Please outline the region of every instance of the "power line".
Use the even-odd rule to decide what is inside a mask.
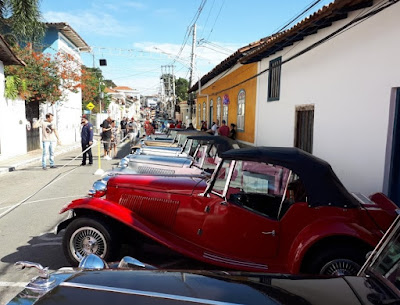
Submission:
[[[322,1],[320,0],[316,0],[307,7],[300,13],[291,19],[283,26],[279,29],[273,32],[277,33],[281,32],[284,29],[291,24],[296,20],[302,16],[312,8],[320,2]]]
[[[203,37],[203,34],[205,30],[207,24],[213,8],[215,3],[215,0],[213,0],[212,4],[210,8],[207,16],[206,21],[203,26],[202,32],[200,36],[201,37]]]
[[[308,47],[300,51],[282,62],[281,65],[283,65],[312,50],[313,49],[325,43],[331,39],[340,35],[347,31],[349,29],[361,23],[366,20],[385,9],[395,4],[400,0],[389,0],[384,7],[384,0],[377,9],[373,10],[375,11],[370,11],[362,16],[358,16],[337,30],[321,39]],[[210,95],[217,95],[225,91],[232,89],[241,85],[269,71],[269,67],[256,74],[242,81],[231,86],[209,94]]]
[[[208,35],[206,40],[208,41],[214,29],[216,23],[219,17],[222,10],[223,6],[225,2],[225,0],[223,0],[222,4],[221,5],[217,15],[214,21],[214,23],[210,31],[209,35]]]

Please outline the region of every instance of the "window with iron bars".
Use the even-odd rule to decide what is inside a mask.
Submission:
[[[280,87],[281,71],[281,67],[282,59],[283,58],[279,57],[269,62],[269,66],[268,87],[268,101],[275,101],[279,100],[280,96]]]

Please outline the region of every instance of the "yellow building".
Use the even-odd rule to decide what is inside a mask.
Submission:
[[[238,50],[218,65],[190,89],[189,92],[196,92],[196,115],[195,113],[196,128],[200,129],[201,125],[200,121],[206,121],[209,129],[213,122],[219,121],[219,126],[224,119],[228,126],[232,123],[236,125],[237,136],[237,140],[251,144],[253,144],[255,139],[255,114],[256,104],[257,78],[253,76],[257,75],[257,63],[243,65],[238,62],[247,52],[263,43],[265,40],[260,40]]]

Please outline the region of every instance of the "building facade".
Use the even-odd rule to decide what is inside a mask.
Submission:
[[[244,64],[258,63],[257,96],[255,142],[256,146],[296,146],[308,151],[330,163],[342,182],[350,191],[361,192],[367,195],[379,191],[389,195],[396,203],[400,205],[400,120],[400,56],[400,42],[397,38],[400,27],[400,4],[392,1],[376,1],[350,0],[336,1],[307,18],[290,29],[273,37],[264,46],[241,59]]]

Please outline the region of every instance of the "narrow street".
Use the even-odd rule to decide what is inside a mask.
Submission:
[[[63,232],[56,236],[54,230],[57,224],[69,214],[58,214],[62,207],[71,201],[85,196],[92,185],[100,176],[94,175],[98,167],[97,149],[93,149],[94,157],[94,166],[79,166],[81,162],[80,157],[71,162],[81,151],[78,149],[59,156],[55,158],[58,168],[43,171],[39,162],[34,163],[12,172],[0,176],[0,187],[2,191],[2,196],[0,200],[0,238],[1,242],[0,253],[0,304],[6,303],[24,287],[39,272],[35,269],[19,270],[13,264],[18,261],[29,261],[38,263],[52,270],[70,266],[64,255],[62,248],[62,240]],[[144,245],[140,251],[126,247],[122,247],[120,256],[129,255],[148,263],[167,268],[211,268],[201,263],[183,257],[154,245]],[[121,157],[129,154],[129,144],[120,147],[117,158],[110,161],[101,159],[101,166],[104,171],[108,170],[117,165]]]
[[[93,166],[79,166],[81,162],[80,158],[70,162],[81,151],[78,149],[55,158],[58,168],[43,171],[39,162],[31,164],[23,168],[0,176],[0,187],[2,191],[0,202],[0,238],[1,242],[0,253],[0,304],[3,304],[19,291],[21,287],[37,274],[37,270],[29,270],[19,271],[13,265],[16,261],[25,260],[39,263],[44,266],[48,266],[52,270],[68,265],[63,253],[61,245],[62,236],[54,235],[54,228],[67,214],[60,215],[59,212],[64,205],[77,198],[85,196],[95,180],[100,177],[94,174],[99,165],[96,157]],[[111,161],[101,160],[102,169],[107,170],[118,164],[119,158]],[[95,149],[94,156],[98,157]]]

